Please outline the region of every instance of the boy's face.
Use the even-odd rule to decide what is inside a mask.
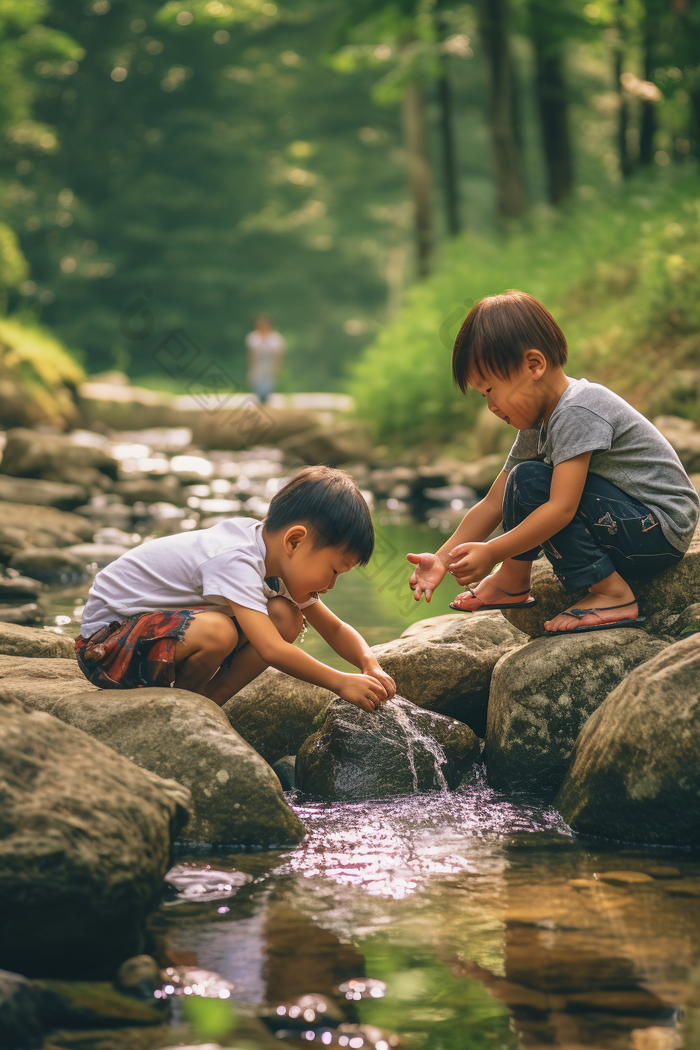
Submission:
[[[532,429],[542,417],[546,401],[546,384],[541,382],[541,378],[524,360],[520,367],[505,378],[489,372],[484,375],[478,373],[470,374],[467,382],[487,399],[489,410],[517,430]]]
[[[287,531],[284,544],[287,561],[283,578],[293,598],[298,602],[304,602],[310,598],[334,588],[337,578],[343,573],[347,572],[357,564],[358,557],[339,545],[314,549],[314,538],[310,531],[305,530],[305,535],[297,539],[290,535],[295,529]]]

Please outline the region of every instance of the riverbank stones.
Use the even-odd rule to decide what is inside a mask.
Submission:
[[[0,654],[8,656],[19,656],[29,658],[59,658],[75,661],[74,642],[72,638],[43,628],[2,622],[0,626]]]
[[[0,927],[2,931],[1,964],[24,975],[108,976],[119,961],[142,950],[142,925],[148,911],[158,899],[170,861],[171,843],[187,818],[190,793],[178,783],[157,778],[85,734],[44,713],[29,710],[4,690],[0,695],[0,791],[3,801],[0,846]]]
[[[307,739],[296,757],[296,789],[329,801],[388,797],[429,790],[447,790],[455,787],[480,754],[479,740],[467,725],[434,712],[421,709],[399,695],[372,714],[339,699],[333,701],[319,730]]]
[[[495,666],[504,654],[527,641],[527,636],[509,623],[500,612],[483,611],[424,620],[408,629],[400,638],[372,648],[381,666],[396,682],[398,693],[419,706],[460,720],[468,725],[479,737],[484,735],[491,677]]]
[[[299,680],[273,668],[269,668],[237,693],[221,708],[232,726],[271,766],[286,755],[295,755],[303,743],[315,730],[334,697],[331,691]]]
[[[181,834],[184,841],[216,845],[269,848],[301,842],[306,830],[285,801],[278,777],[260,755],[232,728],[224,712],[211,700],[186,690],[152,687],[104,691],[89,687],[61,698],[49,709],[56,718],[84,731],[140,766],[162,777],[174,777],[191,791],[192,817]]]
[[[633,672],[617,686],[589,719],[576,742],[570,768],[556,801],[557,808],[574,830],[626,842],[696,847],[700,846],[700,825],[697,802],[700,797],[700,635],[696,634],[669,646]]]
[[[528,793],[543,799],[553,799],[564,778],[577,737],[589,717],[619,683],[640,664],[663,651],[669,643],[649,637],[642,629],[630,628],[588,634],[538,638],[504,656],[494,670],[491,686],[485,751],[489,784],[500,790]]]

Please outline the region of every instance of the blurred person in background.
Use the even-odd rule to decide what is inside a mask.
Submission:
[[[274,389],[275,379],[282,366],[287,345],[281,334],[274,329],[269,314],[261,313],[256,316],[255,329],[246,336],[249,387],[257,394],[261,403],[265,402]]]

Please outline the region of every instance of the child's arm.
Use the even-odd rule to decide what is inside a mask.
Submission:
[[[395,695],[396,685],[392,678],[384,672],[364,638],[351,626],[339,618],[320,600],[304,610],[308,621],[339,656],[359,668],[362,673],[375,678],[382,683],[387,691],[387,698],[391,699]]]
[[[408,584],[414,591],[414,599],[418,601],[423,594],[429,603],[433,592],[442,580],[453,560],[452,552],[456,545],[471,542],[485,540],[502,521],[502,507],[507,475],[506,471],[501,471],[486,496],[467,512],[460,524],[452,535],[435,554],[408,554],[406,558],[416,566]]]
[[[374,711],[388,695],[386,687],[376,678],[367,674],[353,674],[334,670],[283,639],[270,619],[266,614],[240,605],[228,600],[242,631],[265,664],[272,666],[294,677],[328,689],[347,701],[369,711]]]
[[[448,569],[460,584],[465,585],[482,580],[497,563],[538,546],[569,524],[578,509],[586,480],[592,452],[589,451],[557,465],[553,470],[549,501],[536,508],[529,516],[514,529],[487,542],[465,542],[451,551],[453,558]]]

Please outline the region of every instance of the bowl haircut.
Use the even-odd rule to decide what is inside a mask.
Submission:
[[[374,531],[369,508],[354,480],[346,472],[325,466],[308,466],[301,471],[273,496],[265,522],[268,532],[275,532],[295,524],[304,524],[310,527],[316,538],[312,549],[339,546],[357,557],[360,565],[364,566],[369,562],[374,548]]]
[[[465,395],[469,387],[468,376],[476,374],[484,378],[491,374],[506,379],[519,367],[527,350],[539,349],[553,366],[564,366],[568,356],[567,342],[563,332],[552,316],[538,300],[526,293],[516,290],[509,290],[504,293],[483,298],[474,305],[462,325],[455,341],[452,359],[453,380]]]

